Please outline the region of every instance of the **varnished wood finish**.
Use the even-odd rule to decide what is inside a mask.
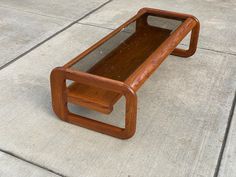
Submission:
[[[73,70],[65,69],[61,67],[53,69],[51,76],[51,81],[52,101],[53,109],[57,116],[63,120],[74,124],[106,134],[113,136],[118,138],[125,139],[129,138],[134,135],[136,128],[137,101],[137,97],[135,92],[129,86],[122,82],[101,77],[96,76],[91,74]],[[111,125],[100,122],[74,114],[69,112],[67,106],[67,102],[65,99],[67,95],[65,87],[66,87],[66,79],[70,79],[82,84],[87,84],[91,86],[102,88],[119,93],[125,96],[126,100],[125,128],[121,128]],[[61,87],[63,89],[57,89]]]
[[[54,69],[51,74],[51,81],[52,103],[54,111],[58,117],[65,121],[106,134],[119,138],[126,139],[134,135],[136,124],[137,100],[136,92],[150,75],[154,72],[167,56],[171,54],[183,57],[188,57],[194,54],[196,50],[200,26],[198,20],[194,17],[190,15],[154,9],[148,8],[143,8],[132,18],[108,35],[81,54],[63,66]],[[110,125],[68,112],[67,103],[69,102],[83,106],[103,113],[108,114],[112,111],[113,106],[123,94],[126,99],[126,103],[125,128],[121,128]],[[91,52],[107,41],[112,37],[118,33],[125,27],[136,21],[136,31],[127,39],[118,46],[86,72],[82,72],[71,68],[74,64],[78,62]],[[147,18],[149,15],[178,20],[183,23],[177,29],[173,31],[152,26],[147,23]],[[191,30],[191,36],[189,49],[185,50],[176,48],[181,41]],[[70,85],[66,87],[66,80],[70,80],[75,81]]]
[[[176,47],[181,41],[191,30],[196,24],[197,23],[190,18],[189,18],[184,21],[182,25],[177,28],[161,45],[161,46],[154,51],[145,61],[140,67],[135,70],[125,82],[129,85],[135,90],[139,90],[138,89],[145,81],[159,66],[164,60]]]
[[[91,68],[88,72],[92,74],[124,82],[152,53],[167,37],[169,37],[171,31],[170,30],[155,28],[147,25],[147,28],[143,28],[135,33],[125,41],[117,48],[112,51],[112,52]],[[98,88],[89,86],[74,82],[73,84],[68,87],[68,101],[77,104],[84,106],[88,105],[93,109],[107,114],[111,112],[116,101],[120,98],[121,94],[106,90],[102,88]],[[143,44],[147,44],[144,47]],[[137,51],[135,52],[129,52],[131,51]]]

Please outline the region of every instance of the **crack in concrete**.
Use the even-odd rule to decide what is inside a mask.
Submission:
[[[55,33],[41,42],[31,48],[17,57],[12,60],[4,65],[0,67],[0,71],[1,70],[5,68],[27,54],[41,45],[54,37],[72,26],[78,22],[79,21],[93,13],[107,4],[113,1],[114,0],[109,0],[107,1],[91,11],[86,14],[80,18],[71,23],[64,28]],[[11,156],[28,163],[33,165],[50,172],[56,175],[63,177],[69,177],[65,175],[50,169],[45,166],[43,166],[39,164],[32,161],[26,159],[20,156],[6,150],[4,150],[0,148],[0,151]]]
[[[85,18],[91,14],[98,10],[109,3],[113,1],[114,0],[109,0],[107,1],[94,9],[87,13],[85,15],[74,21],[65,27],[55,33],[44,40],[40,42],[39,43],[28,50],[16,57],[2,66],[0,66],[0,70],[4,69],[5,68],[19,59],[29,53],[33,50],[40,46],[49,40],[66,30],[81,20]]]
[[[75,24],[77,24],[86,25],[109,30],[115,30],[115,29],[107,27],[99,26],[99,25],[83,23],[79,22],[80,21],[93,13],[109,3],[113,1],[114,0],[108,0],[108,1],[102,4],[96,8],[86,14],[80,18],[74,21],[62,29],[58,31],[49,37],[39,43],[20,55],[15,58],[4,65],[0,67],[0,71],[1,70],[5,68],[30,52],[40,46],[46,42],[69,28]],[[218,177],[219,173],[220,167],[222,160],[229,133],[230,128],[233,117],[235,107],[236,103],[236,92],[235,92],[228,120],[222,144],[217,162],[216,169],[215,167],[214,177]],[[33,162],[13,153],[6,150],[0,149],[0,151],[16,158],[23,161],[33,165],[62,177],[68,177],[65,175],[50,169],[37,163]],[[231,55],[236,56],[236,54],[231,52],[223,51],[216,50],[203,47],[198,47],[198,49],[202,50],[206,50],[223,54]],[[182,44],[180,45],[187,46],[187,44],[186,44]],[[37,14],[40,15],[42,14]]]
[[[236,104],[236,90],[235,93],[232,104],[231,109],[229,115],[228,121],[227,123],[225,132],[224,137],[220,151],[219,156],[217,162],[217,164],[215,169],[214,176],[212,177],[218,177],[220,169],[221,164],[223,157],[227,141],[230,130],[232,119],[233,119],[234,111]]]
[[[15,154],[15,153],[5,150],[4,150],[0,148],[0,151],[11,156],[23,161],[34,166],[36,166],[42,169],[52,173],[59,176],[64,177],[69,177],[62,174],[48,168],[39,164],[26,159],[20,156]]]
[[[206,50],[213,52],[224,54],[236,56],[236,53],[232,53],[230,52],[217,50],[203,47],[199,47],[198,45],[197,49]],[[186,44],[181,44],[181,45],[185,46],[189,46]]]
[[[114,31],[112,30],[115,30],[115,28],[105,27],[93,24],[89,24],[80,22],[77,22],[77,24],[88,26],[90,26],[104,29],[110,30]]]
[[[69,18],[58,16],[48,15],[43,13],[39,13],[31,11],[26,10],[19,8],[15,8],[10,6],[0,5],[0,8],[8,9],[20,12],[27,13],[34,15],[36,15],[40,16],[54,19],[58,19],[66,21],[70,21],[75,19]]]

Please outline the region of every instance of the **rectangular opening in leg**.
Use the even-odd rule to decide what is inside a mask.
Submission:
[[[126,98],[122,97],[121,98],[114,107],[113,111],[108,115],[109,114],[104,114],[88,108],[72,103],[69,102],[68,104],[68,108],[71,113],[85,117],[94,120],[108,124],[122,128],[126,127],[125,126],[125,99]]]
[[[113,106],[118,100],[122,95],[119,93],[110,91],[105,88],[101,88],[87,85],[67,80],[67,98],[68,102],[69,102],[85,107],[89,108],[93,110],[107,114],[111,113],[113,109]]]

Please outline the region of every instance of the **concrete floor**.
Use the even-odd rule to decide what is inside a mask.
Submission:
[[[66,176],[71,177],[157,177],[236,177],[236,118],[234,109],[235,105],[236,71],[236,2],[232,0],[206,0],[200,1],[172,0],[168,1],[142,0],[86,0],[54,1],[0,0],[0,68],[0,160],[0,177]],[[201,23],[201,33],[197,53],[190,58],[185,59],[172,56],[168,58],[138,92],[138,114],[137,131],[134,137],[125,141],[114,138],[63,122],[56,117],[52,111],[51,106],[49,78],[50,71],[55,67],[63,64],[80,53],[128,19],[144,6],[189,13],[198,17]],[[122,125],[124,100],[120,100],[115,107],[114,112],[108,117],[79,107],[71,107],[72,111],[117,125]],[[186,39],[182,44],[187,44]]]

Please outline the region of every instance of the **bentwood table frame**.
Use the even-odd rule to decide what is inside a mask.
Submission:
[[[197,47],[200,25],[198,20],[194,16],[186,14],[148,8],[142,8],[136,15],[112,32],[91,47],[75,58],[70,61],[62,67],[58,67],[53,70],[51,74],[51,83],[52,103],[53,109],[56,114],[61,120],[87,128],[102,133],[118,138],[125,139],[132,137],[134,135],[136,128],[137,106],[137,97],[136,92],[149,77],[170,54],[182,57],[191,57],[195,52]],[[141,27],[147,23],[147,16],[149,15],[156,16],[168,19],[174,19],[179,20],[183,23],[169,35],[154,52],[153,52],[125,80],[121,81],[98,75],[73,69],[71,66],[78,62],[102,44],[121,31],[125,27],[133,22],[137,21],[137,28]],[[68,109],[68,102],[77,103],[82,106],[107,114],[108,114],[112,111],[113,105],[122,96],[126,97],[125,127],[121,128],[72,113]],[[74,97],[70,96],[71,93],[66,84],[66,80],[71,80],[78,84],[87,85],[91,88],[100,88],[100,89],[116,93],[116,100],[111,101],[108,106],[103,104],[98,101],[93,103],[91,100],[86,101],[86,98],[82,100],[81,98],[76,100]],[[191,35],[189,46],[187,50],[176,48],[177,46],[190,31]]]

